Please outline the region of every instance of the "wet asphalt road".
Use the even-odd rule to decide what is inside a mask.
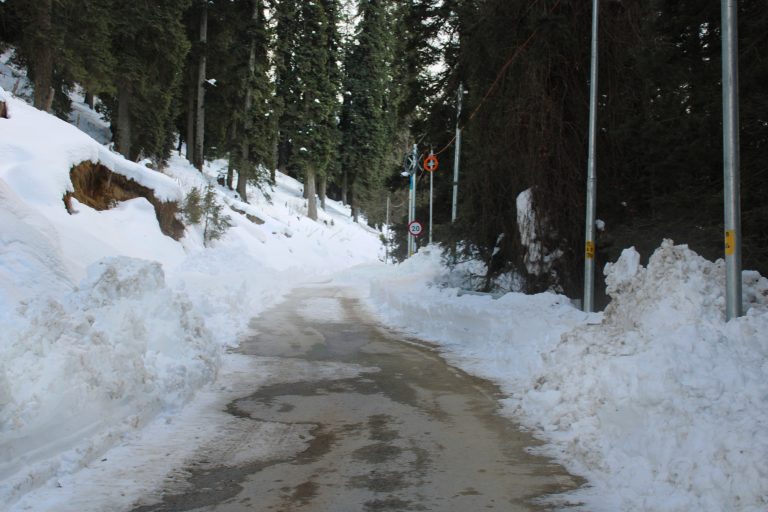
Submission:
[[[280,383],[260,388],[255,394],[232,401],[226,409],[232,415],[260,427],[267,424],[281,424],[281,436],[294,436],[301,442],[297,453],[270,460],[249,460],[247,456],[232,456],[248,441],[229,443],[224,455],[191,461],[183,473],[186,481],[182,491],[167,490],[161,503],[137,508],[133,512],[167,511],[266,512],[333,512],[414,511],[469,512],[487,510],[513,512],[549,509],[535,503],[538,497],[575,488],[581,483],[549,460],[527,454],[524,448],[538,444],[530,435],[520,432],[515,424],[497,414],[499,393],[495,386],[450,367],[429,347],[403,340],[377,327],[342,290],[318,287],[298,290],[286,301],[252,322],[256,334],[239,348],[245,354],[359,365],[367,369],[356,377]]]

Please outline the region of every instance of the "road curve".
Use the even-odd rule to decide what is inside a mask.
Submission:
[[[581,482],[555,463],[525,452],[538,442],[498,413],[499,391],[495,386],[448,366],[433,349],[381,329],[340,288],[310,287],[297,290],[286,301],[252,321],[255,334],[238,349],[248,355],[337,363],[363,368],[356,376],[323,377],[261,387],[256,393],[236,399],[227,406],[228,413],[263,431],[265,425],[280,425],[282,436],[295,436],[302,441],[300,451],[269,460],[252,460],[232,454],[247,443],[248,432],[242,431],[243,440],[232,443],[230,432],[227,450],[208,450],[204,460],[191,461],[185,472],[184,490],[166,492],[161,503],[135,508],[134,512],[166,511],[267,512],[335,512],[414,511],[466,512],[493,510],[509,512],[547,510],[536,498],[576,488]],[[210,453],[226,453],[218,461]]]

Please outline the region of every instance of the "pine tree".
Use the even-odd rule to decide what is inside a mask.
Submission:
[[[336,98],[330,75],[329,58],[329,21],[326,15],[324,4],[319,2],[303,2],[297,14],[300,29],[297,34],[298,42],[293,56],[297,83],[301,86],[295,99],[295,104],[300,122],[295,131],[292,142],[293,149],[292,162],[303,175],[306,195],[308,203],[308,217],[317,220],[317,178],[325,175],[333,150],[334,139],[333,135],[335,106]]]
[[[300,1],[295,0],[281,0],[277,5],[275,14],[277,26],[277,36],[274,49],[275,57],[275,114],[277,118],[277,133],[275,139],[276,166],[281,172],[291,174],[292,170],[289,165],[293,150],[293,137],[300,121],[296,103],[294,99],[300,88],[300,84],[297,79],[295,57],[300,28],[298,18]]]
[[[387,119],[384,106],[391,59],[388,54],[389,36],[385,4],[382,0],[361,0],[359,7],[361,21],[354,41],[349,49],[344,63],[345,75],[343,90],[344,98],[341,123],[342,137],[341,159],[342,173],[342,200],[352,205],[353,214],[357,219],[360,203],[366,199],[370,192],[379,188],[383,181],[388,143]]]
[[[273,135],[275,130],[272,112],[272,86],[269,80],[268,37],[263,0],[252,0],[251,5],[251,16],[247,31],[248,37],[248,63],[246,69],[247,73],[240,81],[243,100],[243,111],[242,134],[240,138],[240,163],[238,169],[238,178],[237,189],[243,201],[247,201],[246,185],[250,180],[258,182],[262,179],[260,170],[268,166],[273,167],[272,160]]]
[[[159,3],[127,2],[118,2],[112,11],[113,23],[113,54],[117,63],[115,81],[117,92],[116,104],[117,150],[130,159],[135,159],[141,154],[162,160],[168,157],[173,141],[173,132],[169,129],[175,116],[174,105],[174,96],[182,71],[185,57],[190,47],[182,22],[182,16],[190,4],[190,0],[167,0]]]
[[[326,99],[332,107],[326,119],[325,133],[328,140],[328,163],[324,173],[319,176],[318,185],[318,193],[321,203],[321,207],[325,210],[328,185],[333,184],[340,180],[341,168],[339,154],[341,139],[340,123],[341,113],[341,104],[337,99],[340,95],[343,77],[341,68],[342,50],[342,43],[339,28],[341,21],[341,8],[339,0],[322,0],[328,22],[327,38],[328,70],[328,77],[330,84],[330,94]]]
[[[16,57],[19,62],[28,66],[29,75],[35,85],[34,104],[37,108],[50,111],[54,108],[63,118],[69,113],[70,107],[67,93],[76,82],[92,93],[109,92],[112,88],[112,72],[114,61],[109,43],[111,26],[110,12],[113,0],[45,0],[38,2],[27,2],[16,0],[7,3],[8,15],[17,18],[22,27],[21,32],[10,41],[16,45],[17,50]]]

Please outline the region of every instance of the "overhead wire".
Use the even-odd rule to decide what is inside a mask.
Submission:
[[[469,115],[465,123],[458,127],[461,131],[475,116],[483,106],[485,102],[495,90],[504,74],[511,65],[527,48],[538,32],[536,28],[522,44],[518,46],[500,69],[496,77],[476,107]],[[438,151],[430,154],[438,155],[444,152],[453,145],[456,139],[456,134],[450,140],[444,147]],[[526,10],[527,14],[540,0],[534,0]],[[559,0],[548,10],[551,14],[560,4]]]

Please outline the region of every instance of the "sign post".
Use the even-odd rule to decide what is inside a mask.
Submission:
[[[430,192],[429,215],[429,230],[428,243],[432,244],[433,222],[433,176],[438,167],[438,159],[431,151],[430,154],[425,160],[423,166],[424,170],[430,173]]]
[[[586,208],[584,291],[583,311],[591,313],[594,309],[594,284],[595,262],[595,228],[596,206],[596,154],[597,120],[598,68],[598,18],[599,0],[593,0],[592,38],[591,47],[590,98],[588,168]]]
[[[408,216],[409,226],[415,219],[415,209],[416,195],[415,191],[416,185],[416,171],[418,163],[417,145],[414,143],[411,156],[407,161],[406,167],[405,171],[409,174],[409,193]],[[415,240],[411,237],[407,237],[407,257],[412,256],[415,251]]]
[[[456,128],[454,160],[453,194],[452,199],[452,209],[451,222],[454,223],[456,219],[457,215],[458,183],[460,158],[461,136],[461,129],[459,124],[462,108],[462,101],[464,92],[463,85],[460,83],[458,91],[457,109]]]
[[[733,0],[721,0],[723,120],[724,162],[724,209],[726,280],[726,320],[742,316],[741,238],[740,169],[738,90],[738,49],[737,26],[737,2]]]

